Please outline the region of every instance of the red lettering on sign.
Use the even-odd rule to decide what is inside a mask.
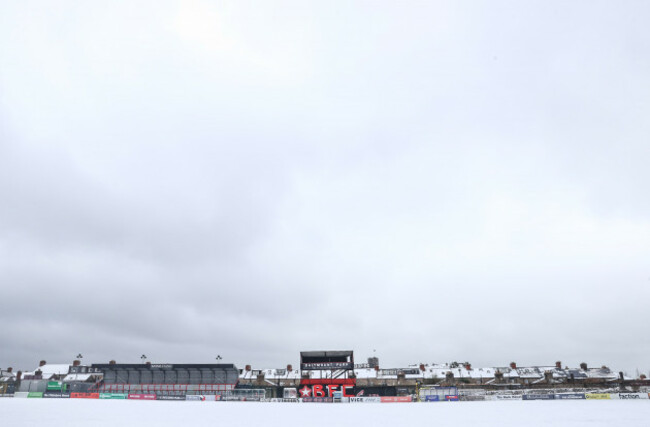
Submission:
[[[323,390],[323,386],[321,385],[314,385],[312,388],[314,397],[325,397],[325,394]]]

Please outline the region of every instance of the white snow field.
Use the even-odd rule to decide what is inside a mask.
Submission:
[[[298,425],[331,427],[350,426],[377,427],[386,426],[498,426],[502,427],[543,426],[587,426],[591,427],[608,426],[650,426],[650,401],[605,401],[536,401],[468,402],[355,404],[224,402],[193,402],[66,399],[30,399],[2,398],[0,402],[0,425],[13,426],[36,426],[59,427],[92,426],[126,427],[135,426],[261,426],[268,427]]]

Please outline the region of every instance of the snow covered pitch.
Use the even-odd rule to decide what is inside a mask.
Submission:
[[[296,425],[320,427],[361,426],[365,427],[400,426],[498,426],[502,427],[541,426],[567,427],[584,426],[594,427],[607,426],[650,426],[650,402],[617,400],[603,401],[526,401],[363,404],[269,403],[245,402],[193,402],[65,399],[26,399],[4,398],[0,400],[1,425],[22,426],[72,427],[79,426],[121,426],[213,426],[263,426],[268,427]]]

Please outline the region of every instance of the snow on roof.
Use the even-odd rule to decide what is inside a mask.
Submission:
[[[37,371],[41,371],[41,379],[50,379],[55,376],[60,376],[68,374],[70,365],[65,364],[47,364],[37,368],[33,371],[28,371],[23,373],[23,379],[31,376],[35,376]]]
[[[39,370],[45,375],[47,374],[58,375],[64,375],[68,374],[71,365],[67,364],[48,364],[41,366],[34,371]]]
[[[103,374],[93,373],[90,374],[69,374],[63,378],[64,383],[65,382],[82,381],[87,381],[89,378],[94,377],[103,376]]]
[[[555,366],[537,366],[510,368],[512,367],[488,367],[467,369],[464,365],[436,364],[424,364],[424,371],[421,370],[419,365],[410,365],[406,368],[378,368],[363,367],[354,369],[355,376],[359,379],[397,379],[398,372],[404,372],[406,379],[438,379],[443,380],[450,371],[456,379],[494,379],[496,372],[501,372],[506,379],[524,379],[536,381],[545,380],[545,372],[551,372],[553,379],[560,379],[569,378],[572,374],[574,379],[596,378],[612,380],[618,378],[618,374],[612,372],[607,368],[591,368],[586,371],[579,369],[559,369]],[[284,369],[254,369],[250,371],[242,371],[240,379],[256,379],[259,374],[263,374],[267,380],[283,379],[292,380],[300,379],[301,375],[300,370],[296,369],[291,371]],[[331,371],[326,370],[304,371],[311,379],[321,379],[330,378]],[[625,379],[631,379],[626,376]]]

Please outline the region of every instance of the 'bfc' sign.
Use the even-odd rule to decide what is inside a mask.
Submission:
[[[337,397],[342,395],[342,397],[354,397],[355,395],[353,391],[354,385],[339,385],[331,384],[327,385],[317,384],[311,385],[304,385],[299,390],[300,396],[301,398],[312,397]]]

